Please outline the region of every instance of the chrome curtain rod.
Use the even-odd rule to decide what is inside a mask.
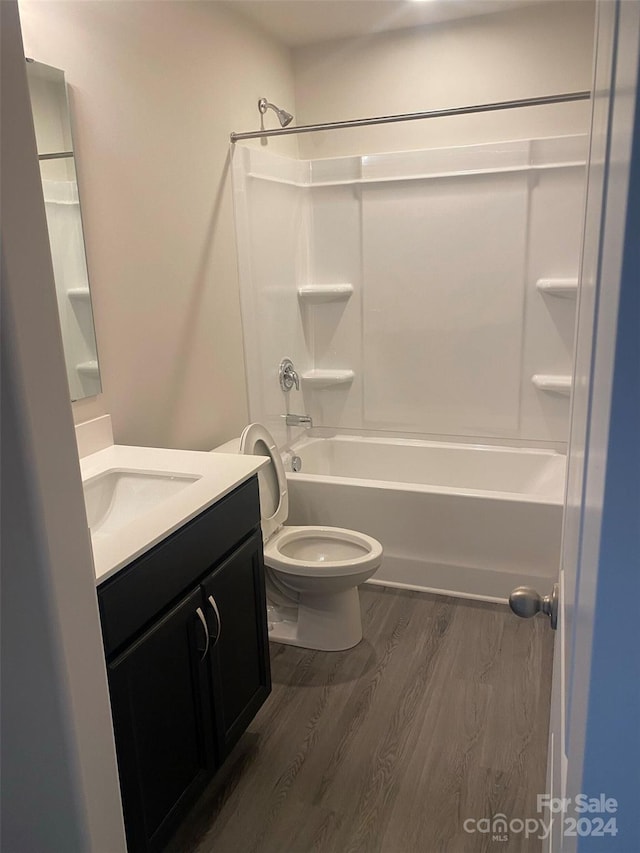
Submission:
[[[533,106],[539,106],[585,100],[591,99],[591,91],[579,91],[555,95],[514,100],[478,105],[368,118],[297,126],[290,126],[269,130],[264,130],[238,133],[232,132],[229,137],[232,143],[242,140],[319,131],[351,128],[375,125],[486,112]]]

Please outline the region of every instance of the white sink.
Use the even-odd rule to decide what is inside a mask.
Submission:
[[[84,481],[83,485],[88,522],[92,538],[110,535],[129,524],[142,514],[146,513],[200,479],[199,475],[177,474],[119,469],[110,469]]]
[[[267,457],[254,457],[236,453],[228,454],[158,448],[111,445],[80,460],[88,523],[90,530],[96,580],[101,583],[205,510],[267,464]]]

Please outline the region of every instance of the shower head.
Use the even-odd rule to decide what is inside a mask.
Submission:
[[[261,115],[264,115],[267,111],[267,109],[272,109],[276,114],[282,128],[290,124],[293,119],[293,115],[283,109],[279,108],[265,99],[267,98],[261,98],[258,102],[258,108]]]

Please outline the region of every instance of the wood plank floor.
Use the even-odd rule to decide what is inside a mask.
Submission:
[[[205,792],[168,847],[167,853],[442,853],[540,851],[541,841],[513,832],[507,841],[492,841],[491,834],[464,832],[464,821],[503,813],[509,818],[536,818],[536,793],[544,792],[553,636],[546,619],[518,620],[503,606],[367,585],[361,588],[364,639],[355,649],[338,653],[324,653],[271,644],[273,693],[212,784]]]

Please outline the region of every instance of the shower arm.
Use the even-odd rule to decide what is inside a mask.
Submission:
[[[585,90],[574,92],[469,106],[419,112],[307,125],[281,127],[276,129],[237,133],[232,131],[230,138],[232,143],[243,140],[283,135],[368,126],[432,118],[447,117],[535,106],[541,106],[587,100],[591,98],[591,90]],[[264,99],[266,106],[272,106]]]

